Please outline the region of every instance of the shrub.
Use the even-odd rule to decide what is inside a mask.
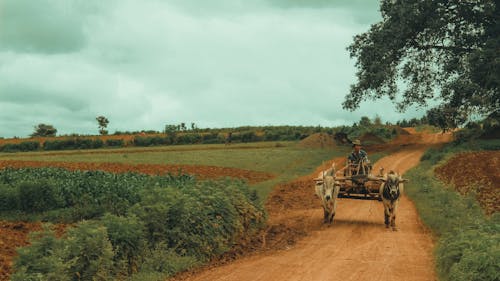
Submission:
[[[62,150],[69,149],[67,150],[74,149],[92,149],[101,148],[104,144],[103,140],[97,139],[72,138],[67,139],[49,141],[45,141],[43,147],[44,150]]]
[[[129,274],[132,273],[134,268],[137,270],[139,258],[142,252],[142,248],[146,247],[146,242],[144,239],[144,226],[142,222],[138,220],[136,216],[121,217],[110,214],[106,214],[101,221],[102,223],[107,229],[109,239],[113,247],[115,253],[114,260],[118,265],[122,260],[125,264]]]
[[[34,151],[39,149],[40,147],[40,143],[35,141],[28,141],[26,142],[21,142],[19,145],[19,150],[24,152],[25,151]]]
[[[212,182],[202,182],[185,187],[181,185],[180,189],[168,188],[158,188],[141,192],[141,201],[131,209],[131,213],[136,215],[145,225],[149,242],[155,245],[163,240],[168,247],[175,248],[178,254],[194,256],[201,260],[206,260],[211,257],[221,254],[229,248],[233,243],[246,235],[250,236],[255,231],[261,227],[265,217],[263,209],[255,195],[245,189],[241,183],[225,181],[216,181]]]
[[[8,185],[4,184],[0,184],[0,211],[5,211],[18,210],[19,206],[19,191],[17,187],[15,187]]]
[[[78,280],[114,280],[112,274],[113,266],[112,261],[114,254],[111,243],[109,242],[106,228],[93,221],[83,221],[74,228],[70,228],[64,236],[62,240],[64,244],[64,251],[62,259],[71,263],[69,270],[69,276],[78,276]]]
[[[11,281],[40,280],[67,280],[69,281],[73,279],[69,274],[69,268],[73,262],[64,258],[64,252],[63,241],[56,239],[54,232],[51,230],[49,225],[45,225],[43,231],[30,233],[30,246],[19,248],[17,250],[18,254],[13,265],[14,272],[11,277]]]
[[[106,145],[110,147],[123,147],[124,145],[124,140],[122,139],[107,139],[106,141]]]
[[[25,141],[27,142],[23,142],[16,144],[6,144],[0,147],[0,151],[3,152],[15,152],[24,151],[22,152],[30,151],[34,151],[39,149],[40,145],[40,143],[35,141]]]
[[[181,134],[177,135],[176,142],[176,144],[194,144],[201,143],[203,138],[202,137],[200,134],[188,133],[190,134]]]
[[[19,185],[19,205],[21,210],[28,213],[41,212],[53,209],[60,207],[60,202],[57,197],[55,190],[52,184],[47,181],[43,181],[36,182],[24,182]]]
[[[131,280],[143,281],[144,280],[164,280],[168,277],[173,275],[178,272],[186,270],[200,263],[196,258],[178,254],[172,249],[168,247],[164,244],[160,243],[160,244],[146,251],[145,256],[138,273],[132,275]]]

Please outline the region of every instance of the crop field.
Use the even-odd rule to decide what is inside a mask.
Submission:
[[[67,168],[74,170],[102,170],[112,172],[135,172],[151,174],[160,174],[168,172],[176,174],[180,172],[191,174],[201,179],[232,177],[248,180],[252,184],[256,184],[261,199],[265,198],[273,186],[277,183],[299,177],[311,172],[324,161],[340,156],[347,155],[349,147],[339,147],[327,149],[312,148],[297,146],[297,142],[260,142],[258,143],[236,144],[228,146],[218,144],[202,145],[163,146],[159,147],[103,149],[71,151],[11,153],[0,153],[0,167],[45,167],[49,166]]]
[[[239,239],[252,236],[241,231],[255,231],[263,221],[262,205],[274,186],[311,173],[325,161],[348,154],[349,147],[339,147],[322,149],[298,146],[296,142],[262,142],[245,144],[223,145],[198,145],[164,146],[139,148],[133,147],[76,151],[0,153],[0,168],[7,168],[1,174],[2,202],[0,233],[2,237],[0,248],[1,271],[0,280],[9,280],[13,257],[16,253],[16,248],[27,245],[30,232],[43,230],[39,221],[50,221],[56,223],[56,236],[77,239],[82,233],[107,222],[108,232],[114,227],[132,228],[136,232],[143,227],[155,232],[167,231],[162,238],[135,233],[145,240],[150,253],[129,252],[128,260],[134,259],[134,266],[138,266],[138,259],[154,259],[157,247],[166,247],[168,255],[160,258],[174,265],[165,274],[190,267],[224,251]],[[159,229],[153,221],[145,226],[137,221],[137,217],[143,216],[143,222],[162,213],[144,214],[162,198],[170,208],[194,221],[203,212],[203,217],[212,217],[201,208],[176,206],[175,198],[189,203],[188,194],[196,195],[215,208],[213,222],[200,223],[206,230],[184,228],[182,237],[177,237],[175,241],[186,241],[182,251],[199,247],[191,247],[197,243],[209,243],[210,247],[202,251],[187,254],[171,250],[179,246],[160,246],[169,241],[168,236],[176,237],[177,220],[170,222],[172,229]],[[22,266],[24,260],[30,260],[38,249],[35,242],[35,248],[29,247],[22,253],[12,280],[30,278],[29,268]],[[200,231],[209,231],[214,240],[196,241]],[[107,233],[116,255],[123,253],[112,238],[113,233]],[[56,239],[50,231],[44,230],[45,239]],[[188,193],[176,195],[175,189],[180,187]],[[214,224],[224,226],[224,231],[214,228]],[[67,234],[64,230],[69,222],[72,226]],[[81,219],[90,220],[88,225],[81,223]],[[157,272],[151,269],[145,269],[140,272]],[[181,176],[187,173],[195,178]],[[102,258],[110,254],[102,252]],[[202,183],[212,179],[213,183]],[[58,256],[62,260],[70,257]],[[218,193],[219,188],[226,193]],[[157,194],[152,199],[150,193]],[[228,213],[221,217],[225,209]],[[167,186],[166,190],[157,188]],[[87,242],[79,241],[83,246]]]

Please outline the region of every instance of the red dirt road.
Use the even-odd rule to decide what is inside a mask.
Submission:
[[[211,268],[188,277],[187,280],[196,281],[208,280],[213,281],[257,281],[278,280],[297,281],[316,280],[320,281],[335,280],[382,280],[386,281],[415,280],[429,281],[436,280],[432,251],[434,246],[432,237],[420,221],[414,205],[405,195],[402,199],[396,221],[399,231],[387,230],[383,223],[383,208],[381,202],[370,200],[339,199],[335,221],[331,227],[322,225],[322,212],[318,198],[315,205],[310,203],[313,192],[312,184],[301,186],[290,185],[303,199],[301,204],[297,198],[291,200],[286,196],[279,197],[279,193],[289,192],[286,187],[282,187],[269,198],[275,202],[270,211],[270,222],[294,225],[299,220],[308,236],[301,240],[295,245],[282,250],[265,252],[241,259],[223,266]],[[451,135],[415,135],[414,144],[401,146],[401,150],[378,161],[375,166],[375,171],[382,166],[388,171],[392,169],[403,173],[418,164],[420,158],[427,147],[451,140]],[[286,212],[279,215],[274,211],[280,207],[275,204],[287,205],[292,202]]]

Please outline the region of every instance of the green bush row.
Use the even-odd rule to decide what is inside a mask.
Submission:
[[[433,172],[436,164],[442,163],[441,160],[447,159],[449,154],[462,148],[452,145],[440,150],[430,150],[422,157],[423,163],[405,174],[411,180],[405,188],[406,192],[415,202],[419,213],[425,224],[429,226],[439,238],[435,253],[437,270],[442,280],[466,281],[487,280],[500,280],[500,246],[500,214],[495,214],[490,217],[485,216],[473,194],[462,196],[451,187],[446,186],[435,178]]]
[[[6,144],[2,146],[0,146],[0,152],[20,152],[35,151],[39,149],[40,147],[40,143],[35,141],[25,141],[27,142],[23,142],[16,144]]]
[[[41,149],[46,150],[63,150],[86,149],[92,149],[101,148],[105,146],[112,147],[122,147],[126,145],[123,139],[109,139],[104,142],[99,139],[92,139],[74,138],[76,139],[54,140],[50,141],[50,140],[45,141],[43,145],[36,141],[29,141],[23,142],[16,144],[5,144],[2,146],[0,146],[0,152],[21,152],[36,151]]]
[[[91,220],[79,222],[74,228],[70,228],[62,238],[58,239],[50,229],[31,235],[31,245],[20,249],[19,255],[14,264],[13,280],[162,280],[179,271],[204,262],[225,252],[246,237],[252,237],[265,223],[265,212],[255,192],[249,190],[247,185],[240,181],[223,180],[213,181],[197,181],[190,179],[173,177],[163,182],[158,177],[152,177],[140,188],[136,190],[137,199],[120,214],[104,213]],[[18,178],[18,174],[4,175],[3,188],[12,188],[11,184],[5,183],[6,179],[12,183]],[[36,175],[49,174],[54,171],[45,170]],[[38,195],[52,200],[44,191]]]
[[[48,140],[44,142],[43,147],[44,150],[57,150],[78,149],[93,149],[100,148],[104,146],[104,142],[99,139],[91,139],[75,138],[73,139],[56,140],[50,141]]]

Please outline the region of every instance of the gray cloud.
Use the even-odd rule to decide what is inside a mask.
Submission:
[[[70,1],[60,1],[40,0],[35,2],[28,0],[5,0],[0,3],[0,49],[8,50],[16,52],[29,52],[53,54],[54,53],[78,51],[85,46],[85,37],[83,29],[83,19],[74,6]]]
[[[352,113],[340,109],[343,99],[354,79],[355,70],[346,50],[354,35],[367,30],[370,18],[378,18],[377,1],[364,5],[359,1],[320,1],[306,2],[273,0],[247,1],[240,0],[196,1],[181,0],[115,1],[67,1],[45,0],[38,2],[16,1],[3,2],[2,15],[9,14],[0,30],[0,66],[0,136],[25,136],[31,133],[34,125],[41,122],[53,124],[62,133],[97,133],[96,115],[105,115],[110,119],[109,130],[162,129],[165,124],[184,122],[195,122],[200,126],[218,127],[248,125],[339,125],[356,121],[363,115],[373,116],[378,113],[385,120],[395,121],[403,116],[417,116],[422,113],[414,110],[405,115],[393,113],[392,106],[387,100],[360,106],[362,110]],[[41,35],[30,37],[30,30],[37,30]],[[370,15],[360,21],[363,12]]]

